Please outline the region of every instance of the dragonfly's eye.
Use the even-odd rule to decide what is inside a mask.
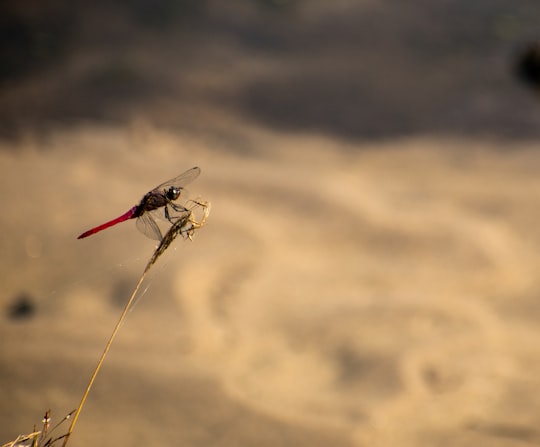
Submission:
[[[172,201],[177,200],[181,193],[181,188],[176,187],[172,186],[174,187],[171,187],[167,190],[166,195],[167,199]]]

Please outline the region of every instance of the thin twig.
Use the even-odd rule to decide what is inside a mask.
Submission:
[[[64,439],[63,446],[64,447],[66,446],[70,436],[76,424],[81,411],[84,405],[95,380],[99,372],[109,350],[129,310],[140,287],[149,269],[145,269],[128,301],[124,307],[123,311],[108,341],[100,358],[84,393],[78,407],[75,412],[68,431]]]
[[[73,418],[68,431],[64,436],[63,447],[67,445],[70,436],[73,431],[83,407],[110,348],[125,319],[148,272],[153,265],[179,234],[191,240],[195,229],[202,227],[205,223],[210,211],[210,203],[202,201],[192,201],[193,205],[188,214],[184,216],[174,223],[161,241],[148,262],[131,295],[123,310],[98,362],[80,402],[73,415]],[[194,216],[193,210],[200,207],[204,211],[201,218],[198,222]]]

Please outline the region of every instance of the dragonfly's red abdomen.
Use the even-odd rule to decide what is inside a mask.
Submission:
[[[87,237],[114,225],[132,218],[139,217],[135,215],[139,207],[140,206],[135,206],[122,215],[114,219],[85,232],[77,238],[80,239]]]

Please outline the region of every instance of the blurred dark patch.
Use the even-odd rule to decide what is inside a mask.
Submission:
[[[235,94],[232,106],[248,117],[280,129],[321,132],[357,139],[369,139],[437,132],[476,135],[490,134],[513,138],[539,136],[538,124],[534,118],[534,103],[517,105],[522,99],[516,95],[504,66],[511,54],[510,48],[512,40],[532,27],[525,17],[526,8],[512,8],[504,1],[493,2],[489,7],[484,3],[449,2],[444,4],[419,1],[392,5],[385,1],[375,4],[336,9],[313,26],[305,26],[300,15],[296,20],[252,29],[251,41],[264,45],[261,50],[280,51],[288,68],[250,81]],[[500,30],[510,11],[514,16],[512,32]]]
[[[455,391],[463,382],[462,378],[447,369],[433,365],[425,365],[421,372],[421,375],[427,387],[434,393],[439,393]]]
[[[81,79],[67,85],[65,89],[66,94],[64,103],[56,107],[59,112],[58,117],[67,116],[74,118],[91,118],[97,120],[113,120],[122,110],[126,110],[156,95],[165,94],[167,87],[165,83],[161,83],[129,60],[119,58],[110,60],[87,72]]]
[[[517,74],[521,80],[530,86],[540,90],[540,43],[536,42],[528,45],[528,46],[521,54],[517,62],[516,70]]]
[[[135,278],[125,277],[127,278],[120,279],[115,282],[110,296],[110,301],[113,306],[117,308],[123,308],[129,299],[134,288],[137,280]]]
[[[92,3],[62,0],[42,4],[36,0],[3,3],[0,7],[0,134],[8,138],[28,128],[37,130],[89,120],[126,124],[135,116],[163,126],[187,125],[177,111],[192,106],[216,107],[278,129],[315,132],[356,139],[382,138],[427,133],[486,135],[516,138],[540,137],[535,101],[518,93],[507,69],[514,45],[537,32],[540,2],[527,0],[517,3],[509,0],[436,2],[415,0],[405,3],[383,0],[376,2],[336,2],[288,0],[235,0],[225,3],[214,0],[98,0]],[[519,63],[519,76],[531,84],[540,82],[534,52]]]
[[[66,54],[78,23],[78,16],[74,4],[70,2],[51,1],[45,4],[36,0],[23,2],[0,2],[0,81],[12,79],[38,71],[53,64]]]
[[[36,307],[33,298],[29,294],[22,292],[13,299],[11,304],[7,307],[7,315],[9,319],[16,320],[27,320],[34,316],[36,311]]]
[[[281,79],[262,80],[246,85],[237,98],[238,107],[249,116],[271,126],[294,131],[320,131],[350,137],[376,138],[394,133],[406,134],[418,129],[418,119],[399,110],[404,105],[389,111],[386,105],[376,97],[377,93],[369,84],[362,85],[360,79],[354,80],[346,73],[336,73],[328,75],[292,76]]]
[[[468,425],[467,429],[474,431],[484,433],[497,438],[517,439],[528,443],[531,442],[537,443],[540,438],[540,431],[525,425],[506,423],[491,423],[473,422]]]
[[[273,12],[279,12],[288,11],[296,7],[300,3],[299,0],[256,0],[260,7]]]
[[[114,3],[120,6],[135,19],[136,23],[145,27],[158,29],[170,27],[181,21],[187,20],[204,11],[207,2],[203,0],[113,0]]]
[[[398,392],[402,387],[401,379],[399,374],[397,359],[379,354],[369,354],[357,352],[351,346],[343,346],[335,353],[335,358],[338,369],[338,382],[340,386],[349,388],[352,387],[360,387],[368,395],[388,396]]]
[[[109,63],[87,74],[87,76],[83,81],[82,87],[89,92],[89,95],[97,94],[105,98],[112,96],[125,97],[136,94],[138,90],[145,88],[144,79],[135,67],[129,64],[129,62],[120,60],[114,60]]]

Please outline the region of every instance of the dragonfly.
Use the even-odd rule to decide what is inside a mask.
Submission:
[[[136,218],[136,226],[144,235],[152,239],[160,241],[164,238],[159,226],[156,220],[160,220],[173,224],[179,220],[186,217],[191,211],[179,203],[179,199],[187,197],[187,192],[184,187],[190,183],[198,177],[200,173],[200,167],[193,167],[176,177],[159,185],[144,195],[139,203],[120,216],[93,228],[81,234],[78,239],[85,238],[112,226],[125,221]]]

